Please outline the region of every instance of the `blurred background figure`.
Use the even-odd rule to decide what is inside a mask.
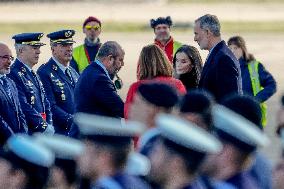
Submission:
[[[213,130],[212,117],[212,107],[214,103],[214,100],[212,96],[204,91],[196,90],[192,90],[182,97],[178,107],[179,111],[179,116],[183,117],[185,119],[194,123],[198,126],[210,132]]]
[[[243,117],[224,107],[225,106],[215,105],[212,110],[213,119],[213,123],[216,129],[216,133],[219,138],[223,144],[223,149],[219,154],[215,155],[210,155],[206,160],[203,165],[203,174],[211,178],[218,180],[224,181],[230,184],[239,189],[247,189],[260,188],[259,183],[252,176],[247,170],[251,164],[250,159],[254,157],[254,153],[257,149],[257,147],[262,147],[266,145],[269,141],[266,135],[254,124]]]
[[[230,109],[236,113],[242,116],[253,123],[260,129],[264,132],[263,130],[262,123],[262,117],[260,103],[255,99],[251,96],[246,95],[240,96],[242,95],[234,95],[225,99],[221,102],[224,106]],[[268,158],[259,150],[258,149],[255,153],[253,158],[251,158],[251,164],[247,169],[250,174],[257,182],[260,188],[265,189],[271,189],[272,187],[272,164]]]
[[[176,52],[173,59],[173,65],[175,72],[175,78],[176,78],[182,81],[187,90],[194,89],[198,87],[198,84],[200,79],[202,68],[202,60],[200,55],[198,51],[195,47],[186,45],[182,45]]]
[[[218,153],[222,148],[221,142],[203,129],[199,128],[194,124],[185,120],[172,115],[164,114],[157,116],[156,121],[157,128],[161,135],[159,139],[154,145],[154,147],[150,153],[151,169],[148,178],[153,182],[157,184],[162,188],[181,189],[189,189],[194,188],[193,185],[197,178],[198,170],[206,155]],[[196,188],[202,188],[200,185]]]
[[[223,98],[227,96],[235,93],[242,94],[242,88],[240,68],[239,64],[236,58],[221,37],[221,26],[218,18],[214,15],[207,14],[202,16],[195,20],[194,27],[194,41],[196,41],[200,47],[201,50],[208,50],[209,52],[203,68],[199,84],[199,89],[205,89],[213,95],[217,102],[220,102]]]
[[[154,44],[158,45],[164,52],[168,58],[168,59],[172,64],[173,58],[173,57],[176,52],[182,45],[183,44],[179,42],[174,40],[170,33],[172,25],[173,25],[170,15],[166,17],[160,17],[156,19],[152,19],[150,20],[150,24],[151,28],[153,28],[155,36],[155,39]]]
[[[79,184],[79,174],[77,174],[77,165],[76,161],[83,152],[84,148],[84,144],[78,140],[72,139],[68,137],[60,135],[55,135],[51,136],[40,134],[35,134],[34,137],[35,141],[44,146],[55,154],[55,160],[54,164],[51,169],[51,172],[48,184],[49,188],[60,189],[74,189],[78,188]]]
[[[273,77],[258,60],[256,60],[254,56],[248,52],[244,38],[240,36],[233,36],[228,41],[228,45],[240,63],[242,79],[242,85],[244,94],[247,94],[253,96],[261,103],[262,119],[262,125],[266,127],[267,121],[267,106],[264,102],[268,100],[276,91],[276,82]]]
[[[136,93],[138,88],[141,84],[146,82],[153,81],[162,83],[166,83],[170,85],[177,90],[181,94],[185,94],[186,90],[184,86],[180,80],[173,78],[173,68],[166,56],[163,52],[161,48],[154,44],[146,46],[142,48],[138,62],[137,71],[137,77],[138,81],[132,84],[129,89],[127,94],[124,111],[125,118],[128,118],[128,114],[129,108],[134,99]]]
[[[43,189],[47,187],[46,184],[48,180],[49,176],[49,170],[54,162],[54,154],[49,150],[43,146],[33,140],[33,138],[26,135],[18,135],[12,136],[7,142],[7,144],[1,157],[9,162],[11,166],[7,173],[10,177],[7,179],[11,181],[9,189]]]
[[[132,150],[132,137],[139,135],[144,131],[144,127],[140,123],[128,121],[123,123],[118,119],[80,113],[82,114],[76,114],[75,121],[78,125],[85,145],[85,149],[83,153],[79,158],[79,169],[82,176],[91,180],[92,186],[94,188],[113,188],[111,185],[124,189],[148,189],[147,184],[137,177],[129,174],[125,172],[125,169],[129,155]]]
[[[138,121],[146,125],[148,129],[155,127],[155,118],[158,113],[171,113],[174,107],[178,102],[179,97],[177,91],[173,88],[167,84],[154,82],[144,83],[139,86],[133,102],[130,106],[129,113],[129,120]]]
[[[99,49],[101,45],[101,44],[99,36],[101,33],[101,21],[97,18],[93,16],[88,16],[83,23],[83,32],[85,36],[84,44],[82,44],[74,48],[73,53],[73,58],[70,64],[80,75],[86,67],[92,62],[94,61]]]
[[[280,137],[282,152],[280,160],[277,162],[273,170],[273,175],[272,184],[273,182],[272,188],[275,189],[284,189],[284,96],[282,96],[281,101],[281,106],[279,110],[278,109],[277,120],[277,128],[276,133],[278,137]]]

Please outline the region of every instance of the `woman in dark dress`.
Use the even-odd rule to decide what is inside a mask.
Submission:
[[[201,73],[202,67],[202,60],[198,50],[195,47],[187,45],[183,45],[183,46],[179,48],[174,56],[173,63],[174,68],[175,72],[175,78],[180,79],[185,86],[187,90],[193,89],[197,88],[199,81]]]

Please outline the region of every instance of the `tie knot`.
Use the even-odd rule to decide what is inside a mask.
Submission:
[[[35,76],[36,76],[36,74],[32,69],[31,71],[32,75]]]

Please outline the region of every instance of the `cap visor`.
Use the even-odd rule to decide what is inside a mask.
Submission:
[[[77,43],[75,41],[71,40],[68,40],[64,41],[59,41],[54,43],[61,44],[70,44]]]

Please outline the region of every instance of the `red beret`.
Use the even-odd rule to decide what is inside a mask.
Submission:
[[[95,22],[99,23],[100,27],[101,25],[101,21],[95,17],[91,16],[90,16],[84,21],[83,26],[84,27],[85,27],[87,23],[88,23],[92,21],[96,21]]]

